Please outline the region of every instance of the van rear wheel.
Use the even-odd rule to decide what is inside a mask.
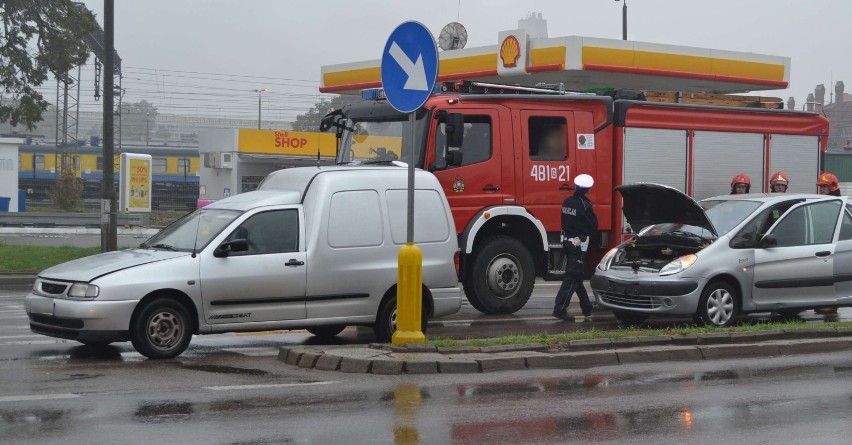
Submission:
[[[387,343],[392,341],[392,338],[397,326],[397,297],[395,293],[392,297],[388,298],[378,311],[376,322],[373,327],[376,338],[381,342]],[[421,332],[426,333],[428,322],[428,314],[424,303],[421,313]]]
[[[325,325],[323,326],[317,326],[305,329],[310,333],[315,336],[322,338],[329,338],[334,337],[341,333],[346,327],[345,325]]]
[[[470,270],[466,274],[464,282],[464,290],[468,300],[478,310],[486,314],[511,314],[521,309],[530,298],[535,280],[535,267],[532,256],[526,247],[519,240],[506,236],[498,236],[485,240],[473,258]]]

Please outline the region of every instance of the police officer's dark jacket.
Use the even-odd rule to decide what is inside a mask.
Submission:
[[[563,235],[568,238],[580,237],[584,238],[590,235],[597,230],[598,224],[597,218],[593,211],[591,202],[586,195],[587,189],[578,188],[573,195],[567,198],[563,201],[562,208],[561,223]]]

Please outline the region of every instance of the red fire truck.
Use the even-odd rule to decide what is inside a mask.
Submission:
[[[600,225],[591,250],[589,271],[606,250],[631,235],[620,212],[620,197],[612,188],[624,183],[651,182],[675,187],[698,199],[730,193],[729,180],[740,172],[752,177],[752,192],[768,191],[768,178],[774,171],[783,170],[791,179],[790,192],[813,192],[828,134],[828,119],[815,113],[755,107],[702,105],[648,101],[642,92],[571,93],[548,87],[535,88],[468,82],[445,83],[416,113],[414,140],[408,140],[408,117],[392,109],[379,90],[364,90],[363,101],[329,113],[322,121],[321,130],[338,133],[338,163],[386,163],[409,160],[409,147],[414,147],[415,166],[433,171],[443,185],[455,218],[460,248],[460,276],[469,302],[482,313],[514,313],[527,303],[537,277],[556,281],[563,276],[560,218],[561,201],[573,191],[573,177],[584,172],[593,176],[596,182],[590,194]]]

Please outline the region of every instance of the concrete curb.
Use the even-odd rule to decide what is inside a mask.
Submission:
[[[29,273],[0,273],[0,290],[19,290],[32,288],[34,282],[37,277],[37,273],[27,272]]]
[[[852,328],[818,328],[786,331],[760,331],[752,333],[728,333],[670,337],[664,336],[634,337],[615,339],[578,340],[558,348],[549,349],[544,344],[477,347],[436,348],[431,345],[415,345],[400,347],[374,343],[366,347],[324,349],[306,347],[281,347],[278,360],[300,368],[351,373],[369,373],[380,375],[454,373],[479,373],[531,369],[583,369],[601,366],[655,362],[713,360],[717,359],[767,357],[852,350]]]

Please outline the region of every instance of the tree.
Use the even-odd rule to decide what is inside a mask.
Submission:
[[[148,132],[147,137],[149,138],[156,125],[156,120],[158,113],[157,107],[145,100],[141,101],[122,105],[121,113],[122,139],[135,139],[146,140],[146,131]]]
[[[320,120],[331,111],[342,108],[343,106],[353,104],[361,99],[355,96],[338,95],[327,99],[322,99],[318,102],[304,114],[298,115],[292,124],[292,129],[296,131],[315,132],[319,131]]]
[[[84,38],[98,26],[91,11],[70,0],[0,0],[0,18],[3,24],[0,34],[0,86],[2,93],[0,100],[0,123],[9,122],[13,127],[21,124],[32,130],[37,122],[41,121],[43,112],[47,109],[48,101],[35,89],[44,83],[51,73],[56,79],[67,80],[67,72],[72,68],[87,62],[89,51]]]

